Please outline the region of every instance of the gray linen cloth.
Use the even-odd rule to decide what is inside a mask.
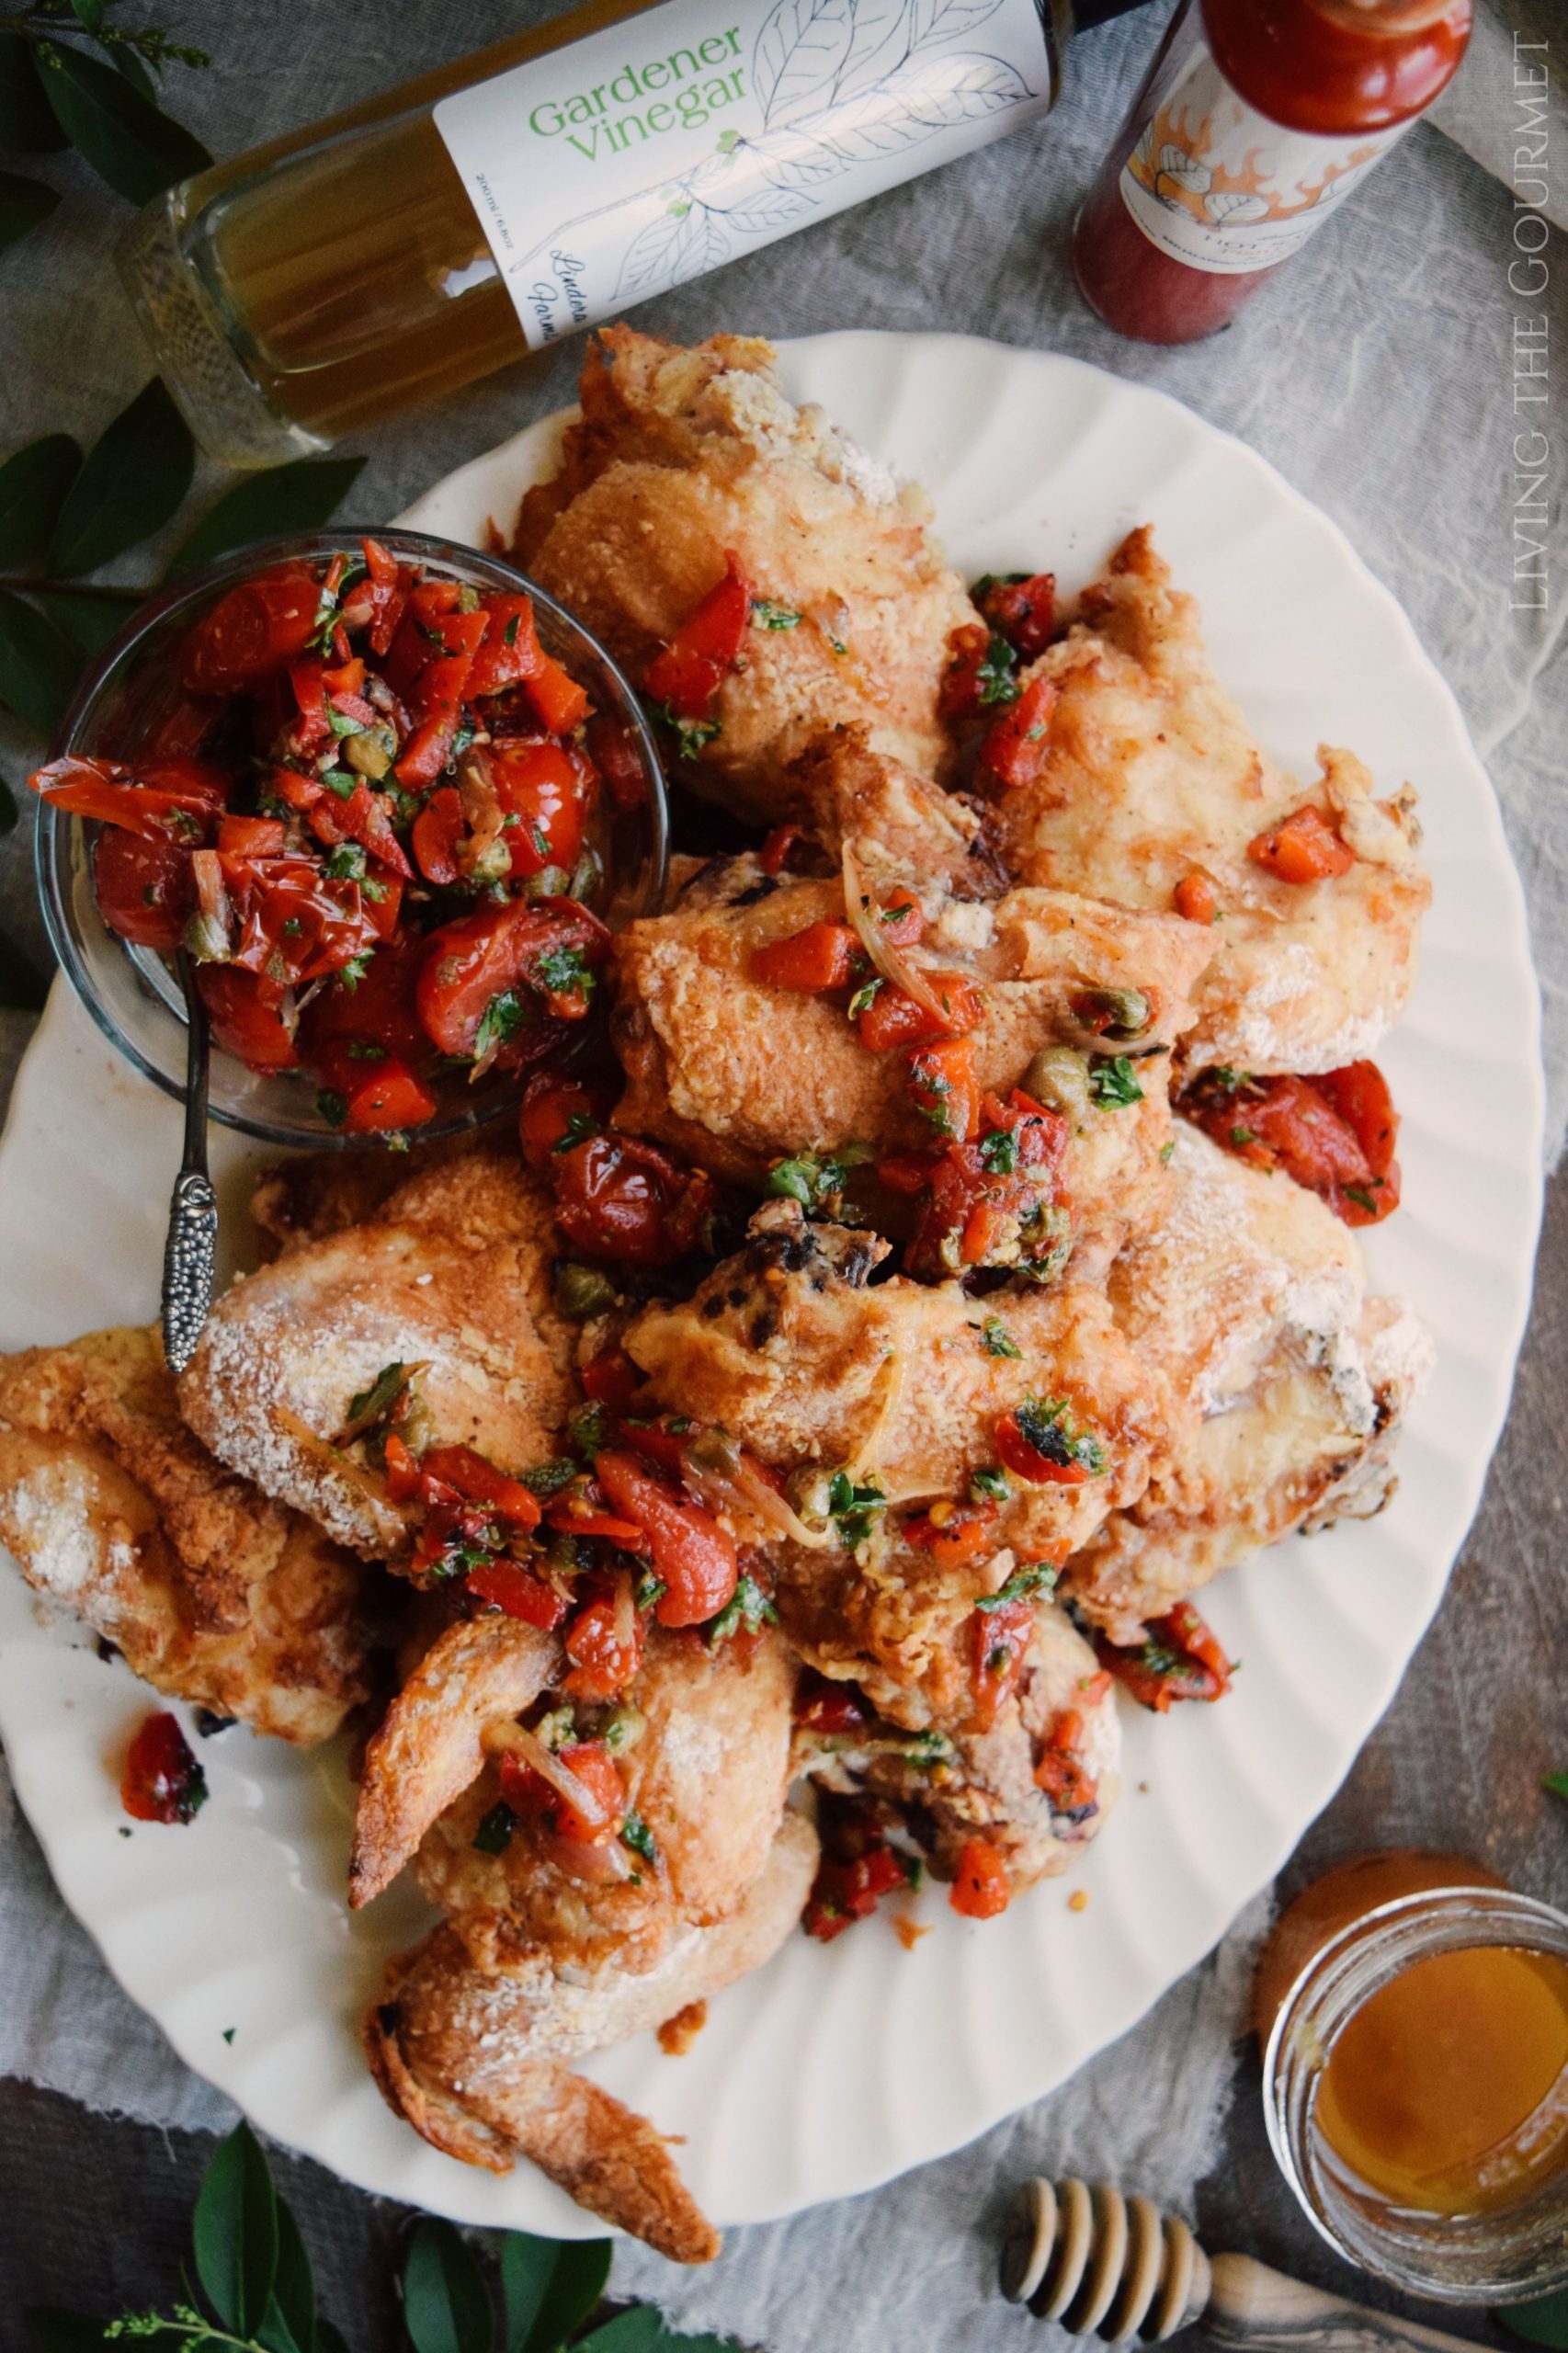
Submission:
[[[1568,1114],[1568,928],[1555,920],[1568,854],[1568,665],[1562,662],[1561,401],[1515,411],[1515,321],[1546,314],[1553,371],[1563,368],[1568,256],[1551,236],[1549,289],[1524,301],[1507,285],[1517,209],[1537,199],[1508,186],[1518,142],[1512,31],[1544,40],[1553,0],[1497,0],[1444,115],[1463,149],[1423,125],[1231,329],[1210,343],[1166,352],[1118,340],[1083,309],[1063,263],[1072,214],[1158,33],[1162,6],[1082,38],[1071,54],[1068,96],[1048,123],[647,305],[649,328],[690,339],[722,327],[781,336],[844,326],[949,329],[1068,352],[1170,392],[1256,447],[1336,520],[1404,607],[1459,699],[1496,783],[1530,904],[1546,1005],[1553,1157]],[[1182,2203],[1212,2158],[1262,1907],[1256,1904],[1218,1951],[1069,2086],[966,2150],[869,2196],[733,2236],[711,2273],[680,2278],[639,2249],[618,2254],[614,2286],[660,2300],[679,2318],[793,2353],[883,2353],[892,2344],[971,2353],[1041,2341],[992,2294],[995,2222],[1006,2190],[1028,2171],[1073,2168]],[[117,1988],[61,1904],[0,1773],[0,2066],[98,2107],[160,2122],[222,2127],[232,2111],[187,2072]],[[217,52],[211,76],[180,81],[177,107],[220,153],[267,137],[547,12],[512,0],[453,0],[415,10],[344,0],[328,14],[258,0],[245,12],[187,5],[176,30]],[[5,258],[0,451],[51,428],[90,438],[147,374],[108,263],[124,216],[69,158],[48,167],[68,196],[48,228]],[[352,509],[366,522],[392,515],[440,475],[569,396],[577,357],[568,346],[526,380],[507,374],[355,443],[370,453]],[[1525,608],[1515,590],[1514,435],[1528,426],[1551,438],[1548,597]],[[0,925],[43,963],[22,829],[0,852]],[[38,748],[0,723],[0,768],[17,781]],[[31,1024],[0,1015],[0,1079],[6,1077]],[[1549,137],[1560,173],[1568,145],[1556,89]],[[150,581],[154,568],[140,555],[120,574]]]

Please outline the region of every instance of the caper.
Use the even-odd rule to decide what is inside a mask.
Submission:
[[[831,1474],[819,1466],[802,1466],[790,1473],[786,1481],[786,1496],[791,1507],[801,1520],[812,1526],[825,1526],[831,1515]]]
[[[631,1703],[619,1703],[602,1722],[599,1735],[614,1754],[634,1747],[646,1733],[647,1720],[642,1711]]]
[[[1081,999],[1074,999],[1074,1006],[1099,1035],[1115,1041],[1129,1043],[1142,1034],[1151,1021],[1151,1006],[1145,994],[1138,988],[1101,987],[1086,992]]]
[[[615,1306],[619,1293],[609,1277],[599,1268],[566,1260],[556,1267],[553,1288],[555,1303],[560,1313],[570,1322],[584,1323]]]
[[[589,900],[599,891],[604,880],[603,861],[593,848],[585,848],[578,858],[570,879],[570,895],[581,902]]]
[[[1092,1107],[1086,1056],[1066,1046],[1053,1046],[1036,1052],[1024,1074],[1023,1090],[1047,1108],[1055,1109],[1077,1127],[1086,1122]]]
[[[347,766],[359,775],[371,779],[379,779],[390,770],[396,745],[396,739],[391,728],[379,727],[357,733],[344,739],[339,748],[341,757]]]
[[[523,888],[525,896],[533,899],[564,895],[568,891],[571,879],[563,868],[552,864],[548,865],[526,879]]]

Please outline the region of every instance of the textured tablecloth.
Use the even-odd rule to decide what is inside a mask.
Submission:
[[[1166,12],[1153,8],[1074,44],[1067,98],[1047,124],[648,305],[641,323],[684,338],[730,327],[783,335],[850,325],[958,330],[1071,353],[1168,391],[1254,445],[1335,519],[1402,601],[1459,698],[1495,780],[1528,894],[1546,1002],[1553,1154],[1568,1111],[1568,928],[1560,918],[1567,839],[1568,666],[1562,660],[1561,401],[1516,407],[1516,333],[1543,329],[1552,371],[1562,369],[1568,259],[1553,236],[1547,290],[1526,301],[1510,291],[1517,130],[1512,35],[1545,39],[1555,0],[1510,0],[1506,17],[1490,22],[1444,111],[1461,149],[1423,126],[1232,329],[1207,344],[1167,353],[1119,341],[1076,301],[1063,262],[1071,215]],[[1223,2099],[1256,1914],[1133,2032],[1059,2095],[960,2154],[883,2191],[774,2228],[738,2234],[714,2273],[681,2282],[641,2250],[619,2255],[614,2284],[786,2353],[883,2353],[894,2344],[959,2353],[1018,2345],[1025,2324],[988,2301],[997,2199],[1025,2170],[1068,2165],[1181,2200],[1206,2166]],[[0,1779],[0,2071],[26,2075],[93,2103],[168,2121],[219,2124],[225,2113],[110,1984],[83,1934],[65,1915]],[[208,43],[219,61],[210,77],[178,80],[176,107],[220,153],[267,136],[546,12],[498,0],[388,9],[381,0],[337,0],[330,12],[256,0],[243,15],[210,6],[172,6],[177,34]],[[6,366],[0,372],[0,451],[51,428],[90,438],[148,372],[108,263],[123,215],[69,158],[47,167],[70,194],[46,230],[0,262]],[[367,521],[391,515],[436,478],[569,395],[576,358],[568,347],[524,387],[507,375],[356,443],[370,454],[352,506]],[[1515,434],[1547,432],[1551,525],[1516,534]],[[0,858],[0,922],[41,964],[45,958],[20,839]],[[16,782],[35,748],[0,719],[0,766]],[[14,1060],[30,1024],[3,1015],[0,1049]],[[1555,100],[1551,156],[1562,172],[1568,135]],[[141,557],[121,576],[153,576]]]

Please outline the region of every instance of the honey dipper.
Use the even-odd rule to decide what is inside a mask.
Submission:
[[[1008,2214],[999,2273],[1004,2296],[1078,2336],[1097,2337],[1106,2344],[1157,2344],[1200,2321],[1221,2346],[1292,2347],[1296,2353],[1377,2353],[1378,2348],[1404,2348],[1404,2353],[1476,2353],[1472,2343],[1310,2288],[1240,2253],[1206,2254],[1186,2224],[1142,2198],[1069,2177],[1055,2185],[1037,2177],[1022,2186]]]

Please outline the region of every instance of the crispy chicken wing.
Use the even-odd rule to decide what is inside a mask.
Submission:
[[[379,1481],[335,1445],[347,1422],[350,1404],[392,1362],[419,1367],[420,1396],[434,1440],[471,1445],[503,1466],[525,1466],[549,1453],[570,1404],[574,1336],[551,1305],[551,1267],[558,1243],[546,1192],[512,1154],[484,1150],[416,1171],[368,1222],[293,1244],[276,1262],[235,1284],[215,1308],[179,1389],[187,1422],[221,1459],[275,1497],[313,1516],[335,1538],[368,1557],[395,1561],[406,1547],[405,1522]]]
[[[995,1540],[1031,1560],[1082,1544],[1108,1510],[1137,1496],[1165,1433],[1162,1386],[1142,1370],[1098,1290],[1074,1281],[971,1300],[956,1284],[868,1279],[887,1249],[876,1235],[809,1223],[794,1202],[772,1201],[754,1216],[744,1252],[719,1266],[686,1303],[647,1307],[631,1322],[623,1344],[660,1407],[722,1424],[767,1465],[822,1480],[835,1468],[877,1489],[890,1509],[965,1495],[973,1473],[996,1466],[998,1418],[1031,1396],[1063,1402],[1103,1448],[1104,1471],[1075,1484],[1017,1484],[994,1521]]]
[[[1000,848],[1021,879],[1136,907],[1170,909],[1177,885],[1194,873],[1208,879],[1218,904],[1217,953],[1196,990],[1198,1019],[1182,1050],[1191,1068],[1227,1064],[1252,1072],[1313,1072],[1340,1067],[1368,1053],[1402,1010],[1414,979],[1417,928],[1431,890],[1416,854],[1412,791],[1380,802],[1368,773],[1349,753],[1324,747],[1322,780],[1305,787],[1270,764],[1210,668],[1192,598],[1175,593],[1147,528],[1134,532],[1113,555],[1107,576],[1085,594],[1080,621],[1026,674],[1052,679],[1057,689],[1041,775],[1004,796],[996,813]],[[1286,881],[1247,857],[1248,845],[1308,802],[1322,805],[1354,859],[1346,872],[1319,881]]]
[[[220,1466],[182,1423],[156,1332],[126,1328],[0,1360],[0,1536],[34,1587],[69,1606],[155,1688],[302,1745],[327,1739],[369,1688],[362,1570],[313,1527]]]
[[[505,2173],[518,2156],[534,2162],[581,2204],[679,2262],[708,2262],[719,2252],[720,2239],[681,2182],[668,2145],[648,2121],[572,2070],[568,2062],[655,2026],[769,1960],[799,1919],[816,1867],[816,1837],[801,1815],[788,1814],[737,1908],[715,1926],[682,1927],[652,1969],[629,1974],[609,1959],[593,1973],[562,1973],[542,1950],[517,1959],[503,1972],[477,1967],[459,1932],[445,1927],[390,1971],[383,1996],[366,2022],[367,2054],[385,2097],[433,2145],[467,2162]]]
[[[839,998],[775,988],[751,975],[756,951],[824,919],[844,919],[844,887],[840,880],[770,879],[750,857],[705,869],[672,912],[632,925],[620,939],[613,1037],[628,1079],[617,1122],[675,1145],[720,1175],[756,1182],[778,1158],[855,1142],[886,1147],[929,1144],[933,1134],[910,1092],[905,1057],[865,1049]],[[1014,890],[994,902],[951,899],[938,886],[928,893],[934,921],[912,963],[969,976],[981,989],[984,1011],[970,1040],[978,1085],[1005,1097],[1041,1049],[1094,1047],[1083,1009],[1096,992],[1140,990],[1148,1008],[1136,1041],[1139,1100],[1097,1100],[1089,1093],[1087,1060],[1079,1063],[1074,1101],[1056,1100],[1074,1121],[1062,1174],[1080,1243],[1094,1241],[1104,1257],[1155,1217],[1166,1188],[1160,1155],[1169,1139],[1169,1050],[1192,1018],[1190,995],[1211,948],[1199,928],[1167,914],[1134,913],[1054,890]]]
[[[741,663],[723,679],[711,710],[720,733],[682,765],[682,780],[746,815],[768,822],[800,805],[790,766],[817,733],[841,722],[861,722],[876,744],[931,775],[950,758],[936,709],[951,631],[973,618],[960,579],[941,560],[913,502],[813,410],[796,411],[776,384],[767,344],[724,335],[687,351],[612,326],[591,346],[582,378],[583,422],[568,431],[560,475],[525,498],[512,551],[527,570],[596,633],[636,679],[723,576],[732,552],[765,611],[755,612]]]
[[[1178,1121],[1172,1209],[1159,1232],[1130,1249],[1113,1270],[1109,1293],[1120,1324],[1142,1360],[1165,1373],[1182,1414],[1176,1442],[1138,1500],[1112,1516],[1069,1564],[1063,1582],[1076,1602],[1118,1642],[1138,1642],[1142,1628],[1224,1568],[1296,1529],[1375,1514],[1393,1490],[1390,1456],[1402,1417],[1430,1366],[1430,1342],[1415,1317],[1395,1299],[1366,1298],[1361,1252],[1353,1235],[1312,1192],[1251,1167]]]

